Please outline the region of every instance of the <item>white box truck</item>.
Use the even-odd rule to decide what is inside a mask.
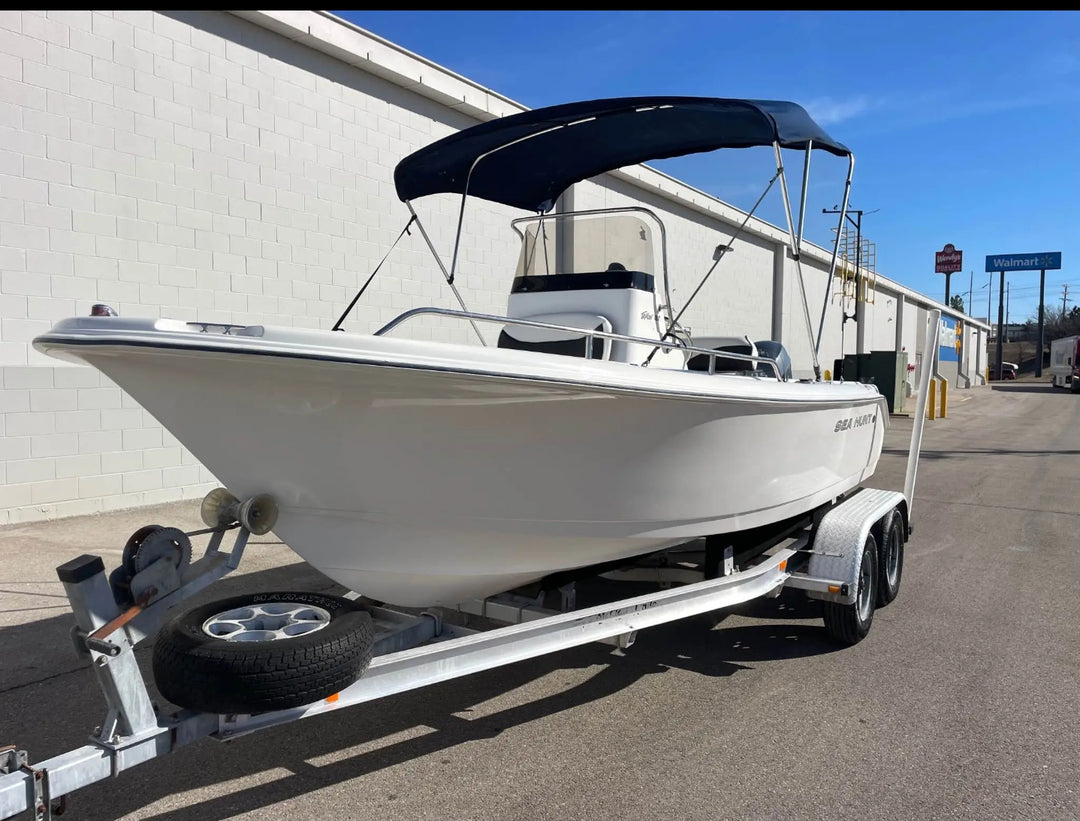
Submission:
[[[1050,370],[1052,386],[1056,388],[1070,388],[1073,393],[1080,393],[1080,336],[1074,335],[1053,340],[1050,344]]]

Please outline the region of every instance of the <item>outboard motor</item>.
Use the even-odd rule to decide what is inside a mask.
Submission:
[[[782,344],[776,341],[768,340],[751,343],[749,339],[732,337],[704,337],[694,340],[695,346],[708,348],[715,351],[735,353],[750,357],[759,356],[771,359],[776,362],[780,378],[786,381],[792,379],[792,369],[790,356]],[[775,373],[770,365],[745,359],[719,355],[715,357],[714,373],[737,373],[775,378]],[[694,354],[687,360],[687,370],[710,371],[710,357],[705,354]]]
[[[755,342],[759,354],[776,361],[781,378],[786,381],[792,379],[792,368],[790,356],[783,345],[779,341],[767,340]],[[755,373],[767,376],[774,376],[772,369],[766,365],[759,365]]]

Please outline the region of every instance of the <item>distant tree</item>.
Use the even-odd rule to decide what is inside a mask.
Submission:
[[[1080,306],[1074,306],[1065,316],[1063,320],[1065,335],[1080,335]]]
[[[962,296],[958,295],[953,295],[950,300],[950,307],[960,312],[964,312],[964,301]]]
[[[1060,307],[1055,308],[1051,304],[1044,307],[1044,339],[1047,344],[1057,338],[1074,335],[1080,335],[1080,306],[1074,306],[1066,311],[1062,311]],[[1037,326],[1037,313],[1028,321]]]

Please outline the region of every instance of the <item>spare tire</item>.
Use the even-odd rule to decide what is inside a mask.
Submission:
[[[370,615],[363,607],[345,598],[310,592],[265,592],[232,597],[198,606],[173,618],[162,627],[154,644],[152,665],[154,679],[161,696],[181,707],[217,714],[251,714],[301,706],[329,697],[356,681],[371,662],[374,644],[374,626]]]

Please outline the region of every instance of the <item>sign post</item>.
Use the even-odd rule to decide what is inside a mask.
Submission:
[[[962,270],[962,251],[958,250],[951,243],[945,245],[942,250],[935,253],[935,272],[946,274],[945,297],[945,305],[949,308],[951,274]]]
[[[1027,254],[1005,254],[986,257],[986,273],[998,272],[1001,280],[999,298],[997,347],[996,345],[998,380],[1002,378],[1003,314],[1002,300],[1004,297],[1004,272],[1009,271],[1040,271],[1040,292],[1036,365],[1035,377],[1042,377],[1044,334],[1044,294],[1046,270],[1061,270],[1062,252],[1043,252]]]

